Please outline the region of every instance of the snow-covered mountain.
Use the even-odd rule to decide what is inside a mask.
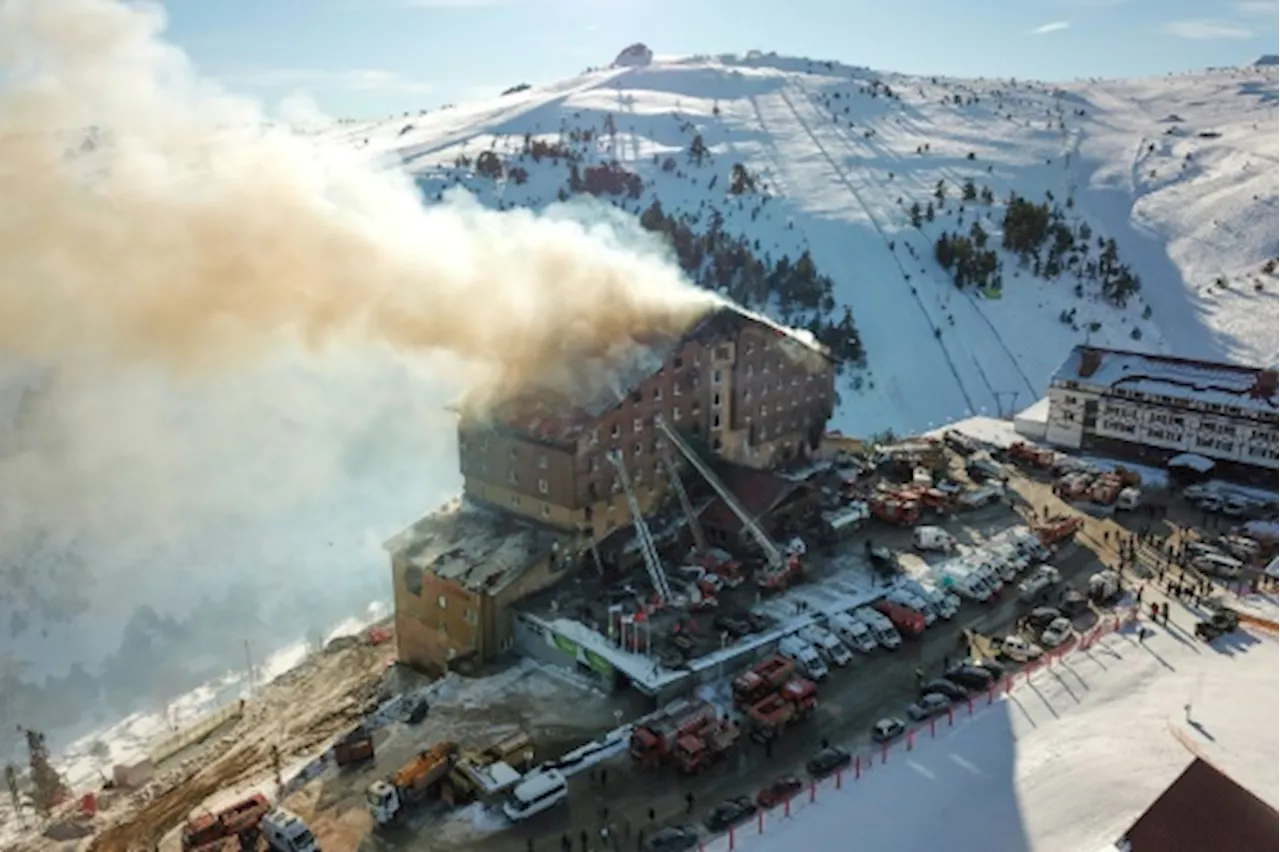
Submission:
[[[1141,80],[1066,83],[917,77],[754,52],[746,56],[694,57],[614,66],[550,85],[524,87],[489,101],[370,122],[343,122],[323,135],[393,159],[415,176],[428,199],[459,185],[493,207],[541,206],[587,190],[634,214],[651,211],[645,226],[674,234],[681,262],[693,277],[796,323],[840,319],[848,306],[865,352],[865,365],[849,370],[835,427],[853,433],[920,430],[971,413],[1008,411],[1042,396],[1046,380],[1072,344],[1082,341],[1252,362],[1274,362],[1277,336],[1277,71],[1259,66]],[[975,254],[975,236],[993,255],[943,268],[937,249],[944,233],[963,237],[959,251]],[[818,286],[786,288],[777,261],[796,262],[806,251],[814,264]],[[743,268],[747,254],[761,262],[761,276]],[[1011,201],[1016,207],[1012,241],[1005,232]]]

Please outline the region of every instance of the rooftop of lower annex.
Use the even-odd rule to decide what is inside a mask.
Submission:
[[[1125,848],[1134,852],[1182,852],[1229,847],[1242,852],[1260,852],[1275,848],[1277,833],[1277,811],[1258,796],[1231,778],[1220,769],[1200,757],[1195,757],[1182,773],[1131,827],[1124,837]]]
[[[1052,377],[1053,383],[1076,382],[1120,392],[1129,391],[1186,400],[1255,412],[1275,414],[1280,407],[1280,391],[1276,370],[1236,364],[1212,362],[1139,352],[1107,349],[1081,345],[1074,348]]]
[[[513,516],[462,499],[454,501],[419,520],[384,543],[384,549],[393,556],[401,556],[411,565],[474,591],[495,591],[516,578],[532,564],[565,546],[565,537],[548,529],[524,522]]]
[[[484,420],[539,441],[560,445],[573,443],[591,423],[621,403],[642,382],[660,371],[681,346],[689,342],[713,343],[735,334],[746,324],[755,324],[794,344],[797,351],[831,360],[831,353],[806,330],[790,328],[731,302],[723,301],[696,319],[681,334],[640,336],[606,365],[607,377],[603,383],[588,377],[577,391],[568,393],[543,389],[515,396],[484,408]]]

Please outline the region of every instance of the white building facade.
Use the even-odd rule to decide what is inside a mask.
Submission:
[[[1214,461],[1218,476],[1275,486],[1280,465],[1280,441],[1276,371],[1256,368],[1078,346],[1051,378],[1045,441],[1058,446],[1129,458],[1149,465],[1161,465],[1171,457],[1191,452]]]

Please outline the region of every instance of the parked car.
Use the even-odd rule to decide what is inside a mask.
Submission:
[[[946,711],[952,703],[948,697],[939,693],[933,692],[923,696],[916,702],[909,705],[906,709],[907,716],[913,721],[921,721],[938,715]]]
[[[762,809],[770,809],[784,802],[804,789],[804,782],[795,776],[785,775],[777,778],[757,794],[756,801],[757,806]]]
[[[1237,614],[1229,610],[1221,610],[1212,613],[1208,619],[1197,622],[1194,629],[1196,637],[1206,641],[1210,641],[1222,635],[1230,633],[1237,629],[1239,621]]]
[[[894,717],[889,717],[879,720],[873,725],[871,735],[872,740],[877,743],[884,743],[892,740],[903,734],[906,729],[906,723],[901,719]]]
[[[753,611],[749,611],[743,615],[746,621],[750,624],[752,631],[756,633],[763,632],[773,627],[775,622],[773,618],[767,615]]]
[[[713,627],[718,630],[727,633],[734,638],[741,638],[753,632],[751,623],[743,618],[730,615],[718,615],[713,621]]]
[[[755,814],[758,808],[755,802],[748,796],[741,796],[719,803],[706,818],[704,824],[710,832],[720,832],[749,818]]]
[[[1003,655],[1017,662],[1024,662],[1037,659],[1043,655],[1043,649],[1037,645],[1019,636],[1007,636],[1002,642],[1000,648]]]
[[[1088,600],[1084,595],[1073,589],[1064,589],[1059,598],[1057,607],[1064,615],[1073,617],[1082,613],[1088,609]]]
[[[959,683],[943,678],[939,678],[926,682],[921,688],[920,693],[922,697],[930,693],[938,693],[953,701],[959,701],[964,699],[969,695],[969,690]]]
[[[950,668],[945,675],[946,680],[972,691],[987,690],[997,675],[994,675],[982,666],[961,664]]]
[[[992,682],[1005,674],[1005,666],[994,660],[980,660],[968,665],[972,668],[985,672],[989,677],[988,683]]]
[[[1048,648],[1056,648],[1063,644],[1070,636],[1073,630],[1072,622],[1063,616],[1055,619],[1043,630],[1040,638],[1041,646]]]
[[[643,848],[647,852],[684,852],[697,846],[699,841],[698,831],[695,827],[688,825],[682,826],[671,826],[660,828],[648,837]]]
[[[816,778],[825,777],[849,765],[852,761],[852,756],[848,750],[838,746],[832,746],[818,751],[807,763],[806,767],[810,775]]]
[[[1053,607],[1038,607],[1025,616],[1025,621],[1029,628],[1037,632],[1043,631],[1046,628],[1053,622],[1064,615],[1061,611]]]

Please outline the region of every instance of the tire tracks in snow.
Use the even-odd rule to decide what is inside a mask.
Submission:
[[[1033,403],[1039,396],[1029,377],[994,323],[982,308],[980,300],[966,289],[960,291],[977,316],[990,332],[998,347],[1002,351],[1028,391]],[[906,163],[906,158],[883,142],[868,141],[868,146],[878,151],[881,158],[896,163]],[[979,374],[998,406],[998,396],[985,370],[981,365],[975,352],[970,350],[970,355]],[[854,140],[849,139],[844,128],[835,122],[836,135],[850,152],[856,155]],[[805,96],[816,113],[820,111],[811,94],[806,92]],[[895,173],[904,177],[912,170],[910,166],[903,166],[901,171],[895,169]],[[925,253],[918,255],[916,259],[921,259],[932,254],[932,246],[925,246]],[[915,177],[911,180],[920,190],[928,190]],[[948,171],[943,178],[950,176],[954,185],[956,180]],[[903,236],[900,241],[906,244],[908,240],[907,236]],[[881,136],[877,131],[873,139]],[[910,231],[903,231],[904,235],[910,234]],[[914,127],[914,119],[909,119]]]
[[[887,251],[902,275],[904,285],[909,286],[909,274],[895,252],[888,248],[890,239],[870,208],[863,200],[860,193],[849,178],[845,170],[836,160],[818,138],[810,124],[803,118],[783,85],[779,90],[779,94],[800,127],[832,169],[840,182],[849,192],[866,214],[873,227],[884,242]],[[953,357],[941,337],[935,336],[935,340],[962,395],[970,412],[976,412],[973,400],[965,386]],[[912,296],[929,326],[936,329],[923,301],[914,290]]]

